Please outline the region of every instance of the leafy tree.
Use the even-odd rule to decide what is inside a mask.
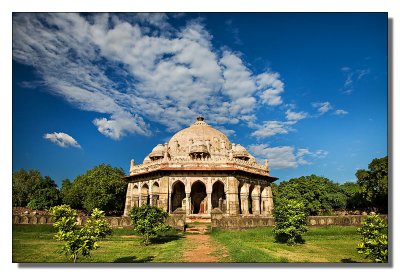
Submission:
[[[154,206],[148,205],[144,205],[140,207],[135,207],[131,209],[129,215],[132,221],[132,225],[134,226],[134,231],[143,237],[143,242],[146,246],[150,243],[150,239],[156,237],[161,233],[166,231],[170,228],[165,222],[169,214],[162,209]]]
[[[274,196],[274,203],[279,204],[281,199],[294,199],[302,202],[306,209],[307,215],[315,215],[329,213],[333,210],[344,209],[346,205],[346,196],[340,192],[340,188],[339,185],[334,183],[326,178],[314,175],[304,176],[297,178],[289,179],[291,180],[281,182],[277,187],[273,188]]]
[[[381,262],[386,263],[388,260],[388,237],[387,233],[388,231],[388,227],[384,220],[377,215],[370,215],[362,222],[362,226],[356,230],[361,234],[362,239],[358,246],[358,253],[366,255],[364,256],[375,262]]]
[[[27,171],[23,169],[13,172],[12,179],[12,200],[13,206],[17,206],[26,207],[29,202],[31,198],[33,191],[33,186],[37,186],[42,180],[42,176],[38,170],[31,170]]]
[[[59,192],[55,183],[49,176],[42,177],[41,173],[37,170],[29,170],[28,172],[21,168],[19,171],[13,173],[13,181],[12,185],[13,193],[12,195],[13,199],[13,206],[27,206],[31,208],[38,209],[46,209],[59,203]]]
[[[368,166],[368,170],[361,169],[356,172],[357,182],[360,188],[362,196],[367,202],[371,208],[375,208],[381,212],[387,213],[388,207],[388,157],[387,157],[373,159]]]
[[[60,191],[60,195],[62,203],[70,206],[75,209],[83,209],[83,202],[82,204],[83,198],[83,192],[78,184],[74,184],[68,179],[66,179],[62,181],[62,185]]]
[[[54,181],[49,176],[45,176],[41,181],[35,183],[33,187],[33,193],[29,202],[27,206],[34,209],[48,209],[53,206],[57,205],[59,202],[59,191]]]
[[[304,243],[304,241],[301,234],[307,232],[307,221],[308,217],[306,213],[306,209],[301,201],[290,199],[282,199],[278,205],[274,209],[273,213],[275,221],[275,226],[273,230],[275,234],[275,239],[279,242],[283,242],[289,245],[294,245],[300,243]]]
[[[125,176],[124,171],[120,168],[113,168],[111,165],[101,164],[89,170],[84,174],[77,177],[70,188],[65,188],[65,190],[69,190],[63,197],[65,202],[68,202],[74,205],[81,206],[88,211],[98,208],[106,211],[110,211],[114,210],[121,211],[124,209],[125,199],[127,184],[122,178]]]
[[[58,206],[52,207],[50,211],[52,218],[54,222],[53,226],[57,231],[53,238],[61,241],[65,241],[63,249],[66,255],[73,259],[74,263],[78,260],[79,255],[85,256],[89,256],[91,251],[98,248],[98,240],[104,238],[108,235],[111,235],[112,231],[111,227],[104,217],[104,212],[94,208],[90,217],[86,222],[85,226],[81,227],[77,226],[77,211],[67,205]]]
[[[362,196],[360,190],[360,188],[358,184],[353,182],[345,182],[344,184],[340,185],[341,193],[343,193],[346,197],[346,209],[351,210],[360,209],[365,208],[365,201]]]

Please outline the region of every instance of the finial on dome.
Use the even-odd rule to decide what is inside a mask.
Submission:
[[[200,116],[198,116],[197,119],[197,121],[204,121],[204,117]]]

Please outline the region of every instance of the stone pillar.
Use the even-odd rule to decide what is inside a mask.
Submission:
[[[252,210],[254,215],[260,215],[260,199],[258,195],[256,196],[252,196]]]
[[[228,177],[228,188],[226,196],[227,196],[227,213],[231,215],[235,215],[239,214],[240,211],[239,206],[238,184],[239,184],[238,180],[234,177]]]
[[[249,203],[248,198],[249,196],[247,192],[245,190],[245,193],[242,193],[241,191],[240,198],[241,206],[241,210],[242,214],[248,215],[249,213],[249,209],[248,205]]]
[[[267,189],[267,215],[272,215],[272,212],[274,208],[273,197],[272,190],[271,186],[268,186]]]
[[[154,205],[153,200],[153,195],[151,194],[149,194],[149,202],[152,207]]]
[[[142,195],[143,194],[139,193],[139,207],[143,206],[142,205]]]
[[[207,213],[210,214],[211,214],[212,207],[211,194],[212,193],[207,193]]]
[[[191,202],[190,193],[186,193],[186,215],[190,215],[190,214],[191,209],[190,211]]]
[[[269,215],[267,214],[267,210],[268,204],[267,206],[268,201],[267,192],[266,188],[267,188],[266,186],[265,188],[261,193],[261,215],[265,216]]]
[[[171,193],[169,193],[168,196],[168,212],[171,213],[172,213],[172,206],[171,203],[172,205],[171,200]]]
[[[126,216],[128,215],[130,210],[132,206],[131,207],[132,201],[132,196],[131,191],[132,193],[132,188],[133,184],[131,183],[129,183],[127,188],[126,197],[126,201],[125,203],[124,214],[122,215]]]

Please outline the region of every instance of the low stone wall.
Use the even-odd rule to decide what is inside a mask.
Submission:
[[[211,224],[212,228],[235,229],[240,229],[260,227],[270,226],[274,226],[274,218],[271,216],[248,216],[244,215],[232,216],[226,216],[222,214],[212,214],[211,219]],[[357,226],[361,225],[362,220],[365,219],[366,215],[348,215],[344,216],[310,216],[308,219],[308,226],[324,226],[328,225],[351,226]],[[379,216],[387,221],[387,215],[381,215]]]
[[[12,214],[12,224],[53,224],[53,222],[50,215],[28,214]],[[184,230],[185,215],[179,214],[170,214],[167,220],[167,224],[174,228],[178,230]],[[128,217],[121,216],[123,217],[105,217],[110,224],[114,228],[131,226],[131,219]],[[78,225],[84,225],[88,217],[86,216],[78,216],[77,219]]]

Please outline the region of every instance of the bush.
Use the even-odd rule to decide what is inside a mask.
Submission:
[[[111,227],[105,219],[104,217],[104,213],[98,209],[94,209],[90,217],[86,222],[85,226],[81,227],[77,226],[77,212],[68,205],[54,206],[50,209],[50,213],[54,222],[53,226],[57,231],[53,238],[65,242],[63,249],[66,255],[71,257],[76,262],[79,255],[86,256],[90,256],[90,251],[98,248],[97,240],[104,238],[112,233]]]
[[[370,215],[362,222],[362,226],[357,230],[361,235],[362,238],[361,243],[358,244],[358,253],[363,254],[368,258],[373,261],[378,263],[380,262],[385,264],[388,260],[388,235],[387,237],[388,227],[386,222],[377,215]]]
[[[275,207],[274,211],[275,225],[273,232],[275,233],[275,237],[276,241],[286,243],[289,245],[294,245],[300,243],[305,243],[301,235],[308,231],[307,224],[307,218],[306,209],[303,203],[299,201],[295,200],[282,199],[279,204]]]
[[[148,205],[144,205],[140,207],[135,207],[131,209],[129,215],[132,221],[132,225],[134,226],[134,231],[143,237],[143,244],[147,246],[150,242],[151,238],[157,237],[161,233],[166,231],[170,229],[170,228],[165,222],[169,214],[162,209],[154,206]]]

